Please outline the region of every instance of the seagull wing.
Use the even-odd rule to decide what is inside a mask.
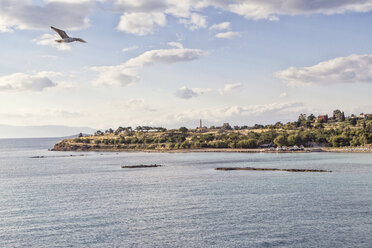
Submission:
[[[69,37],[66,33],[65,31],[58,29],[54,27],[51,27],[51,29],[52,29],[60,35],[62,39],[66,38],[70,38]]]

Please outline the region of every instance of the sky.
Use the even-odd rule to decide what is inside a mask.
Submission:
[[[100,129],[112,127],[145,125],[175,128],[182,126],[197,127],[201,118],[206,126],[217,125],[228,122],[232,125],[247,125],[294,121],[300,113],[331,114],[334,109],[341,109],[347,114],[372,113],[372,69],[372,0],[182,0],[0,0],[0,124],[13,125],[52,125],[85,126]],[[57,35],[49,26],[65,30],[70,36],[83,38],[87,43],[76,42],[67,44],[56,43]]]

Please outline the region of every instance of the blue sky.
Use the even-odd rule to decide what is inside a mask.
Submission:
[[[370,26],[372,18],[372,0],[317,1],[305,0],[280,1],[236,0],[184,0],[40,0],[36,1],[0,0],[0,124],[17,125],[52,125],[89,126],[95,128],[102,128],[122,126],[151,125],[170,127],[188,126],[195,127],[201,117],[206,125],[216,125],[228,122],[233,125],[241,125],[295,120],[300,113],[329,114],[338,107],[348,113],[372,113],[372,105],[369,99],[372,91],[372,30]],[[57,44],[53,41],[59,37],[49,27],[54,26],[66,30],[70,36],[84,38],[88,43]]]

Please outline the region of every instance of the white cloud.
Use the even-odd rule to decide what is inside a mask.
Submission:
[[[306,0],[279,1],[275,0],[265,0],[267,1],[253,0],[246,1],[236,0],[224,4],[224,7],[233,12],[242,15],[246,18],[255,20],[264,19],[274,21],[278,20],[278,15],[292,15],[315,14],[323,14],[328,15],[335,14],[339,14],[347,12],[368,12],[372,10],[372,0],[334,0],[328,1]]]
[[[206,54],[206,52],[202,50],[198,49],[176,48],[169,49],[165,49],[151,50],[144,53],[138,56],[127,61],[125,65],[129,67],[141,67],[155,63],[171,64],[180,62],[184,62],[191,61],[197,59]]]
[[[275,73],[275,76],[289,85],[319,84],[328,85],[338,83],[372,83],[372,55],[351,55],[346,57],[340,57],[319,63],[313,66],[296,68],[297,67],[291,67],[285,70],[279,71]]]
[[[208,7],[212,7],[218,11],[222,10],[238,14],[248,19],[255,20],[265,19],[271,21],[277,21],[281,15],[287,15],[291,16],[296,15],[325,14],[324,15],[340,14],[348,12],[370,12],[372,9],[372,0],[330,0],[326,1],[312,0],[292,0],[288,1],[268,0],[228,0],[224,1],[220,0],[185,0],[181,1],[177,0],[112,0],[114,3],[114,9],[127,15],[141,13],[161,13],[164,15],[171,15],[179,19],[179,21],[187,26],[192,30],[200,28],[205,28],[207,24],[206,17],[197,13]],[[139,18],[139,27],[136,26],[136,20],[133,16],[132,23],[129,29],[130,33],[141,34],[153,33],[156,25]],[[216,30],[228,30],[230,25],[226,22],[218,26],[219,24],[211,26]],[[146,28],[143,32],[141,23],[145,23]]]
[[[94,1],[43,1],[38,4],[32,1],[16,0],[1,0],[0,7],[0,32],[9,32],[15,29],[44,29],[50,25],[59,26],[70,29],[78,29],[86,27],[89,25],[89,21],[88,17],[94,6]]]
[[[196,108],[188,109],[177,109],[171,110],[167,109],[161,110],[159,109],[155,112],[147,112],[146,115],[142,114],[137,111],[129,112],[121,112],[127,115],[128,122],[125,124],[134,126],[139,125],[150,125],[171,127],[169,126],[178,127],[181,125],[193,127],[199,124],[199,120],[202,119],[203,123],[214,124],[221,124],[225,122],[230,122],[230,124],[251,125],[258,123],[273,123],[279,120],[294,120],[298,117],[299,113],[306,112],[306,107],[301,103],[291,102],[293,103],[275,103],[260,105],[247,105],[243,106],[235,105],[208,107],[201,106]],[[109,118],[112,126],[112,120],[117,120],[118,125],[121,125],[122,119],[117,115]],[[121,107],[118,111],[124,111]]]
[[[99,72],[99,74],[96,80],[94,80],[93,85],[100,86],[98,85],[105,86],[116,86],[118,87],[129,86],[135,83],[140,79],[137,75],[137,71],[135,69],[131,68],[127,68],[123,65],[119,65],[117,66],[108,66],[92,67],[91,69],[95,71]]]
[[[56,59],[57,57],[58,56],[51,55],[45,54],[47,55],[40,55],[41,58],[48,59]]]
[[[170,47],[171,46],[182,49],[184,48],[182,44],[178,42],[169,42],[167,43]]]
[[[212,25],[209,29],[212,30],[228,30],[230,29],[231,23],[229,22],[223,22],[221,23]]]
[[[207,92],[209,92],[212,90],[208,88],[193,88],[191,89],[185,86],[183,86],[175,92],[175,95],[180,98],[184,99],[188,99],[199,96]]]
[[[218,33],[216,34],[215,37],[223,39],[232,39],[238,37],[240,37],[241,34],[239,32],[227,31],[228,32],[224,32]]]
[[[219,89],[220,94],[224,94],[224,93],[232,91],[232,90],[243,86],[242,85],[241,83],[234,83],[232,84],[226,84],[223,89]]]
[[[202,15],[196,13],[192,13],[190,17],[187,19],[180,19],[180,23],[186,24],[184,25],[190,28],[189,29],[193,31],[194,30],[202,28],[206,28],[207,26],[206,16],[202,16]]]
[[[66,51],[71,50],[71,47],[68,45],[64,43],[58,43],[54,41],[61,38],[57,36],[49,34],[44,34],[31,41],[37,44],[37,45],[50,46],[57,49],[62,51]]]
[[[58,85],[49,78],[59,75],[59,73],[51,72],[47,72],[43,71],[45,72],[40,72],[32,75],[23,73],[16,73],[0,77],[0,92],[3,91],[42,91],[47,88],[55,87]]]
[[[134,111],[149,112],[153,112],[157,110],[151,107],[146,103],[144,99],[131,99],[127,101],[123,104],[123,106],[126,110],[127,109]]]
[[[166,17],[164,13],[158,12],[149,13],[143,12],[139,12],[137,13],[124,13],[121,17],[120,21],[117,27],[118,30],[133,34],[139,35],[141,36],[149,34],[154,32],[157,26],[162,27],[166,25]]]
[[[144,66],[149,65],[156,63],[171,64],[181,62],[185,62],[194,60],[206,54],[206,52],[202,50],[197,49],[177,48],[172,48],[170,49],[165,49],[151,50],[131,59],[124,63],[116,66],[106,66],[92,67],[91,69],[99,72],[98,78],[94,81],[93,85],[118,86],[127,86],[135,83],[139,80],[138,73],[138,69]]]
[[[291,113],[299,113],[304,107],[302,103],[273,103],[269,104],[263,105],[232,106],[195,109],[183,111],[178,113],[174,113],[168,114],[164,116],[160,116],[159,120],[154,120],[155,123],[174,124],[184,123],[201,119],[206,120],[210,122],[223,122],[235,120],[242,120],[248,117],[258,119],[258,117],[267,118],[267,117],[274,118],[277,120],[282,116],[286,116]],[[166,123],[163,121],[166,120]]]
[[[163,10],[167,7],[168,4],[166,0],[115,0],[114,3],[115,8],[117,11],[138,12],[151,12]]]
[[[123,53],[134,50],[138,48],[138,46],[130,46],[132,47],[127,47],[122,49],[122,51]]]
[[[57,119],[62,120],[76,118],[84,116],[84,113],[78,111],[74,111],[63,109],[54,109],[46,108],[48,109],[28,108],[23,108],[21,109],[17,109],[17,111],[4,111],[0,112],[0,117],[6,119],[19,120],[28,125],[31,123],[38,123],[40,126],[40,121],[47,123],[53,120]]]
[[[284,92],[280,94],[279,97],[280,98],[285,98],[289,95],[285,92]]]
[[[10,32],[15,29],[46,29],[46,23],[68,29],[79,29],[89,26],[89,16],[93,10],[97,2],[105,2],[110,5],[112,10],[123,13],[118,26],[118,30],[139,35],[143,35],[153,33],[157,27],[163,27],[166,23],[166,15],[171,15],[179,19],[191,29],[205,28],[207,24],[206,17],[197,13],[208,7],[212,7],[216,9],[235,13],[249,19],[255,20],[264,19],[273,21],[278,20],[281,15],[298,15],[321,14],[327,15],[338,14],[349,12],[370,12],[372,9],[372,0],[330,0],[326,1],[312,0],[293,0],[289,1],[267,0],[229,0],[225,1],[219,0],[185,0],[181,1],[177,0],[41,0],[37,1],[15,0],[1,0],[0,15],[0,32]]]

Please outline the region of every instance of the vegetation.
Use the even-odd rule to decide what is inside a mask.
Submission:
[[[139,126],[134,129],[130,127],[120,127],[115,130],[111,129],[104,131],[97,131],[93,136],[84,136],[80,134],[78,138],[63,140],[55,145],[55,150],[172,150],[176,149],[221,148],[252,148],[302,145],[306,147],[318,146],[327,147],[360,146],[372,143],[372,116],[362,114],[357,117],[353,115],[345,118],[343,111],[335,110],[334,117],[323,116],[315,117],[312,113],[308,116],[301,114],[297,121],[284,124],[280,122],[270,125],[238,126],[231,127],[229,123],[225,123],[221,126],[217,127],[189,129],[185,127],[170,130],[160,127]]]

